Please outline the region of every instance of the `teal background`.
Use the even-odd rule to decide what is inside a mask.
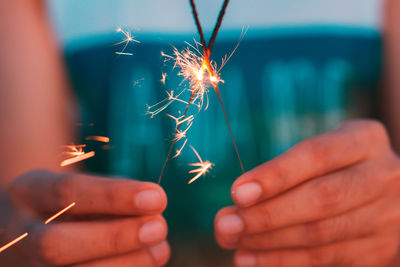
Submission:
[[[333,129],[342,121],[360,116],[377,117],[378,89],[381,72],[381,39],[379,33],[369,29],[345,27],[309,27],[277,28],[268,30],[258,29],[249,32],[230,61],[220,74],[226,83],[219,85],[244,166],[248,170],[284,152],[295,143],[319,133]],[[181,80],[171,68],[170,64],[164,64],[159,52],[172,53],[171,44],[182,49],[184,40],[191,40],[192,35],[148,35],[143,37],[141,44],[131,44],[127,50],[134,56],[118,56],[114,53],[121,48],[112,45],[120,40],[120,35],[98,36],[98,45],[66,53],[66,58],[70,74],[79,99],[82,126],[78,129],[82,137],[90,135],[105,135],[111,138],[110,149],[105,150],[94,141],[87,145],[96,151],[97,156],[83,163],[88,171],[103,174],[123,176],[148,181],[157,181],[173,135],[174,124],[163,113],[152,119],[145,115],[146,105],[155,103],[166,97],[165,89],[177,88]],[[213,217],[221,207],[232,204],[230,197],[230,185],[241,173],[216,94],[211,89],[209,108],[198,115],[189,133],[189,141],[198,151],[203,159],[216,163],[209,174],[190,185],[186,183],[192,176],[187,173],[190,169],[187,164],[197,160],[189,149],[184,150],[182,156],[169,162],[162,184],[168,194],[169,202],[165,215],[169,223],[173,254],[170,266],[230,266],[230,253],[218,249],[213,238]],[[236,37],[234,32],[225,33],[226,37],[216,41],[213,57],[217,62],[234,48],[241,31],[237,31]],[[166,86],[160,82],[162,72],[168,73]],[[179,104],[169,108],[166,112],[175,114]]]

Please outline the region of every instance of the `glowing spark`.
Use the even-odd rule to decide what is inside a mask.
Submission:
[[[189,106],[189,102],[183,100],[178,98],[184,91],[182,91],[179,95],[175,96],[174,95],[173,96],[174,92],[172,89],[171,92],[166,91],[166,93],[168,96],[168,100],[176,101],[179,102],[183,103]],[[199,104],[198,104],[191,102],[190,104],[193,105],[198,106],[196,107],[200,108]]]
[[[86,153],[70,158],[65,160],[61,162],[60,166],[63,167],[79,162],[85,160],[94,156],[95,154],[95,152],[93,151]]]
[[[76,203],[74,202],[72,203],[68,206],[59,212],[48,219],[46,220],[45,224],[48,224],[49,223],[67,211],[74,206],[75,206]]]
[[[100,142],[109,143],[110,139],[108,137],[102,136],[88,136],[84,139],[87,140],[97,141]]]
[[[198,47],[199,43],[195,42],[195,46],[188,44],[190,46],[180,51],[173,47],[173,55],[168,55],[163,52],[161,53],[165,60],[165,61],[172,60],[174,64],[173,68],[179,68],[178,75],[183,77],[183,81],[188,80],[191,88],[189,90],[194,96],[192,102],[199,106],[199,110],[202,108],[205,95],[207,98],[207,102],[206,109],[208,106],[208,97],[209,87],[225,81],[223,81],[220,77],[216,65],[214,61],[209,63],[205,61],[203,56]]]
[[[186,138],[183,144],[180,149],[177,149],[176,154],[172,157],[174,158],[178,157],[181,153],[187,142],[187,140]]]
[[[147,108],[147,112],[152,118],[164,110],[175,101],[183,103],[187,105],[196,105],[200,111],[201,110],[206,97],[206,101],[205,110],[208,106],[208,96],[209,88],[216,85],[221,82],[225,82],[220,77],[215,62],[206,62],[203,55],[199,50],[198,43],[195,41],[195,46],[188,44],[189,46],[181,51],[177,50],[174,46],[172,56],[161,52],[162,57],[164,57],[164,61],[173,61],[173,68],[178,68],[179,70],[178,75],[183,77],[183,81],[188,81],[190,86],[189,89],[185,89],[175,97],[173,89],[169,93],[167,90],[167,98]],[[192,101],[186,101],[179,98],[184,92],[189,92],[192,97]],[[161,83],[165,83],[166,74],[162,73]]]
[[[188,125],[193,121],[194,117],[195,116],[191,115],[185,118],[185,116],[175,117],[169,114],[166,114],[166,115],[174,120],[175,120],[176,126],[178,126],[184,123],[184,122],[188,122]]]
[[[123,55],[132,56],[133,54],[134,53],[120,52],[115,52],[115,54],[119,55]]]
[[[167,74],[166,73],[162,73],[162,77],[160,81],[165,85]]]
[[[189,171],[189,174],[196,173],[198,173],[187,183],[190,184],[196,180],[203,175],[205,175],[212,167],[213,165],[214,164],[208,161],[203,161],[197,151],[191,146],[190,146],[193,151],[196,155],[200,162],[188,164],[191,166],[199,167],[196,169]]]
[[[150,115],[150,118],[152,118],[157,115],[168,107],[173,101],[174,100],[165,99],[156,104],[151,106],[147,105],[147,109],[146,114]],[[155,110],[152,109],[155,108]]]
[[[85,147],[87,146],[85,144],[81,145],[69,145],[61,146],[70,151],[64,151],[63,154],[64,155],[72,157],[79,156],[81,156],[86,153],[83,150],[84,146]]]
[[[8,243],[0,248],[0,253],[12,246],[23,239],[24,238],[28,236],[28,233],[24,233],[24,234],[18,237],[12,241]]]
[[[171,141],[176,142],[177,142],[186,137],[187,132],[191,127],[193,123],[191,122],[189,122],[185,130],[181,130],[177,128],[176,131],[177,129],[174,139]]]
[[[130,42],[133,42],[140,43],[140,41],[136,40],[134,36],[132,36],[130,32],[122,29],[123,28],[118,27],[116,30],[116,32],[118,32],[122,33],[125,37],[122,41],[115,44],[115,45],[124,44],[125,44],[123,48],[120,52],[116,52],[116,54],[121,55],[134,55],[131,53],[125,53],[125,50]]]
[[[198,103],[200,111],[203,106],[205,96],[207,99],[207,104],[205,108],[206,110],[209,102],[208,95],[208,88],[212,86],[219,99],[232,141],[243,174],[244,169],[225,109],[220,93],[218,83],[224,81],[220,78],[219,73],[222,68],[229,60],[238,47],[239,43],[230,55],[223,58],[221,66],[218,70],[215,62],[211,61],[210,57],[212,50],[214,44],[229,2],[229,0],[224,0],[223,4],[220,10],[219,15],[208,44],[206,44],[196,8],[194,0],[189,0],[197,29],[200,37],[203,54],[199,50],[199,43],[195,41],[196,48],[188,43],[189,47],[180,52],[174,47],[174,54],[171,56],[161,52],[161,56],[165,57],[164,63],[169,60],[174,60],[174,67],[180,67],[178,75],[183,76],[183,81],[188,80],[191,88],[187,90],[191,93],[181,120],[184,121],[189,108],[192,103]],[[198,154],[192,146],[192,148],[200,162],[191,164],[191,166],[195,166],[200,168],[188,172],[198,174],[190,180],[189,184],[208,172],[208,170],[214,165],[208,161],[203,162]],[[172,151],[176,142],[172,142],[158,180],[159,185],[163,176]],[[177,123],[175,135],[175,140],[179,140],[183,133],[180,129],[182,124],[178,124],[178,119],[175,117]],[[174,157],[180,154],[179,149]],[[195,52],[191,51],[190,47],[194,49]]]

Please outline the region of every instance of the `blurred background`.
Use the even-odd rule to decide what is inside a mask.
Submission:
[[[382,48],[381,30],[382,2],[378,0],[251,0],[245,1],[231,0],[211,57],[219,63],[222,57],[232,51],[238,42],[243,27],[248,27],[247,34],[229,63],[220,72],[225,82],[220,88],[245,169],[249,170],[285,151],[296,142],[321,132],[333,129],[341,122],[350,118],[365,116],[372,117],[377,116],[376,98],[381,74]],[[82,137],[90,135],[105,135],[111,138],[110,150],[103,150],[93,142],[97,156],[84,162],[85,168],[90,172],[123,176],[149,181],[157,181],[173,135],[174,123],[163,113],[152,119],[145,115],[146,104],[153,104],[166,97],[165,91],[178,87],[181,81],[170,64],[162,62],[161,51],[170,54],[173,46],[183,48],[186,41],[193,42],[193,38],[198,38],[188,1],[180,0],[117,0],[58,0],[48,2],[56,33],[63,48],[71,79],[79,101],[81,126],[77,129]],[[208,175],[189,185],[188,163],[196,161],[194,154],[187,148],[179,158],[170,161],[162,183],[169,197],[169,205],[165,213],[170,229],[169,239],[172,246],[172,257],[169,266],[231,266],[231,253],[218,248],[213,238],[213,218],[220,207],[231,204],[230,185],[241,173],[219,102],[214,92],[210,90],[210,104],[208,109],[197,116],[189,133],[189,142],[196,147],[202,158],[216,164]],[[207,38],[212,31],[222,0],[197,0],[199,15]],[[140,43],[130,43],[126,51],[133,56],[119,56],[114,53],[123,47],[113,45],[124,38],[114,30],[118,27],[130,30]],[[160,82],[162,72],[167,73],[166,84]],[[173,104],[166,112],[174,114],[177,110]]]

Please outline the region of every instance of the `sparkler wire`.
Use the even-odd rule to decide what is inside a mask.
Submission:
[[[164,162],[162,170],[159,177],[158,184],[160,184],[166,168],[168,162],[175,144],[177,141],[175,137],[171,142],[170,148],[165,161]],[[184,113],[182,117],[185,118],[192,101],[195,95],[195,90],[192,91],[192,92],[189,100]],[[177,134],[178,133],[182,125],[183,124],[179,124],[177,127],[176,132]],[[176,138],[176,133],[175,135]]]
[[[204,60],[203,64],[206,64],[208,72],[211,76],[216,77],[212,67],[209,59],[211,54],[212,49],[223,20],[223,18],[226,12],[226,9],[229,3],[229,0],[224,0],[223,4],[221,8],[217,19],[216,24],[213,31],[207,47],[198,14],[194,0],[189,0],[195,22],[201,42],[203,49],[203,56]],[[233,134],[227,115],[222,99],[220,94],[218,85],[213,82],[212,85],[218,97],[222,107],[224,115],[231,137],[235,150],[241,169],[242,173],[244,173],[244,169],[238,150]],[[160,175],[158,180],[158,184],[160,184],[170,157],[174,146],[177,140],[174,138],[171,143],[171,145]],[[182,117],[184,120],[188,110],[197,90],[195,87],[192,92],[184,113]],[[176,130],[175,137],[179,132],[180,128],[182,124],[179,124]]]
[[[25,233],[23,234],[12,241],[8,243],[0,248],[0,253],[12,246],[23,239],[24,238],[28,236],[28,233]]]
[[[211,54],[211,52],[216,39],[218,33],[221,26],[224,15],[225,15],[226,9],[229,3],[229,0],[225,0],[221,9],[219,13],[218,18],[208,45],[209,57]]]
[[[239,153],[235,140],[233,134],[229,121],[227,115],[219,90],[218,86],[216,85],[214,88],[219,99],[224,115],[226,121],[231,137],[235,150],[241,169],[241,170],[244,175],[244,169]]]
[[[204,36],[201,25],[199,19],[196,7],[194,0],[190,0],[190,3],[192,10],[193,15],[198,32],[200,37],[201,43],[201,44],[204,50],[206,48],[206,44]]]

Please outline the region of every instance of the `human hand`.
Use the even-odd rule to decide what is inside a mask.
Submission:
[[[10,188],[10,215],[4,228],[9,233],[9,237],[28,232],[29,236],[14,247],[18,250],[18,256],[24,258],[25,266],[54,266],[67,265],[76,267],[127,266],[161,266],[167,262],[170,254],[169,246],[166,241],[167,231],[167,225],[161,214],[167,206],[167,199],[163,190],[157,185],[152,183],[121,179],[111,179],[79,174],[58,174],[45,171],[34,171],[17,178]],[[45,226],[44,220],[73,202],[77,204],[61,217]]]
[[[301,142],[282,155],[244,174],[235,181],[231,190],[232,198],[236,206],[224,208],[217,215],[215,221],[216,239],[223,248],[236,249],[234,261],[236,266],[244,267],[267,266],[297,267],[308,266],[386,266],[392,263],[398,254],[400,230],[400,160],[392,150],[384,127],[379,122],[363,120],[346,123],[338,129]]]

